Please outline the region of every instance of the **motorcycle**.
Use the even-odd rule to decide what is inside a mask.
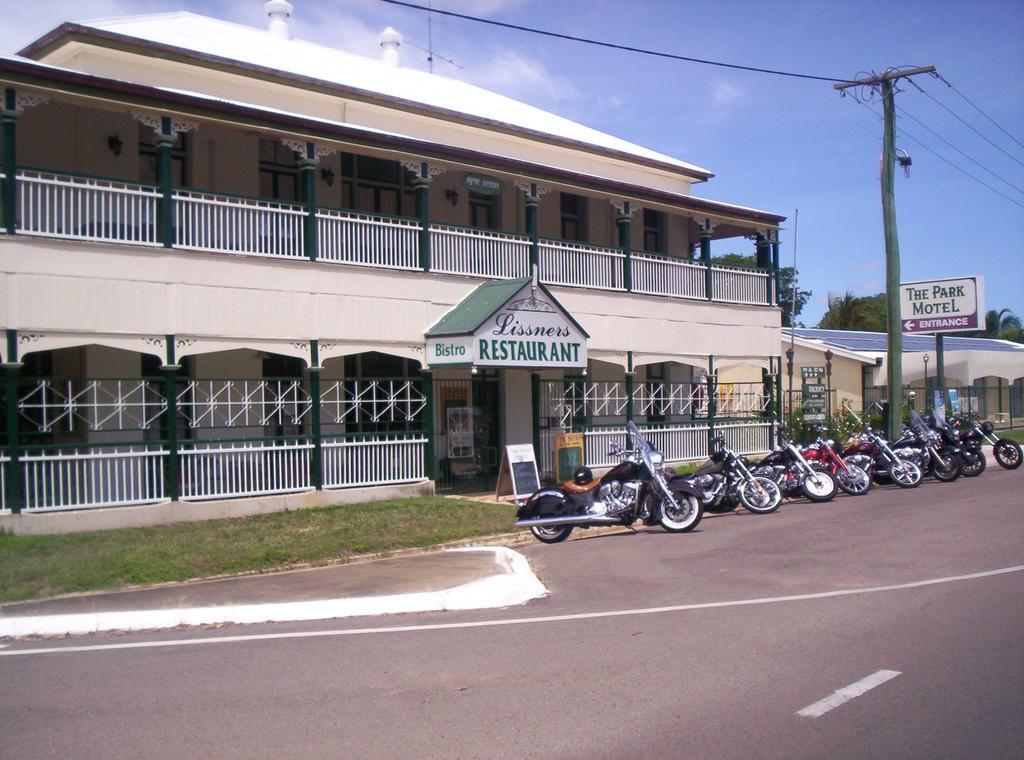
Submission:
[[[1010,439],[998,438],[994,435],[994,425],[989,421],[981,422],[974,421],[971,427],[960,431],[957,438],[964,444],[972,440],[980,444],[981,440],[988,442],[993,447],[993,453],[998,464],[1005,469],[1012,470],[1020,467],[1022,460],[1022,450],[1020,444]]]
[[[715,439],[717,446],[708,459],[694,474],[683,477],[698,489],[704,509],[741,504],[749,511],[758,514],[767,514],[777,510],[781,502],[781,492],[775,481],[766,477],[753,475],[744,459],[726,446],[724,436],[719,435]]]
[[[844,459],[842,455],[844,450],[833,440],[823,438],[824,429],[819,429],[817,440],[802,450],[803,457],[813,466],[819,466],[832,474],[839,488],[849,495],[864,495],[870,490],[872,482],[867,472],[855,463]]]
[[[838,489],[836,480],[829,471],[813,467],[789,438],[784,428],[779,428],[780,446],[753,467],[751,471],[753,475],[767,477],[775,481],[784,495],[802,493],[810,500],[816,502],[825,502],[833,499]]]
[[[886,439],[874,430],[869,423],[857,416],[844,401],[843,410],[861,424],[863,431],[851,439],[843,453],[844,460],[861,467],[876,482],[885,482],[889,480],[904,488],[913,488],[919,485],[924,475],[919,466],[910,460],[897,456]],[[876,402],[871,408],[881,406]]]
[[[903,434],[891,445],[897,456],[913,461],[924,473],[929,473],[942,482],[951,482],[960,477],[962,468],[959,446],[952,446],[943,440],[939,433],[931,429],[916,411],[910,411],[910,425],[904,427]]]
[[[981,446],[981,438],[970,436],[962,440],[954,428],[946,419],[942,411],[937,410],[928,415],[926,420],[931,428],[938,433],[946,445],[953,448],[959,448],[959,458],[961,462],[961,474],[966,477],[977,477],[986,469],[987,461]]]
[[[517,510],[516,527],[529,527],[535,538],[544,543],[555,543],[566,540],[574,529],[614,525],[628,526],[640,519],[644,525],[660,524],[668,532],[691,532],[702,519],[704,510],[699,491],[683,477],[676,476],[664,466],[664,455],[648,443],[631,420],[625,425],[633,444],[633,449],[624,449],[614,442],[609,453],[623,460],[598,480],[587,467],[577,468],[573,478],[560,486],[543,488],[531,495]]]

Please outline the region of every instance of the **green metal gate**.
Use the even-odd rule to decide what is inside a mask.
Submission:
[[[456,492],[490,491],[495,488],[501,452],[500,407],[500,384],[497,376],[478,376],[465,379],[438,379],[433,382],[435,443],[434,447],[436,486],[438,490]]]

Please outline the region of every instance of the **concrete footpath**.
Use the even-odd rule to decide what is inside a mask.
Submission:
[[[548,594],[521,554],[503,546],[467,548],[324,567],[178,584],[103,594],[94,594],[0,605],[0,637],[54,636],[119,630],[130,631],[213,624],[298,621],[410,612],[491,608],[517,605]]]

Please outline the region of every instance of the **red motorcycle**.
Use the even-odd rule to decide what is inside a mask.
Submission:
[[[870,490],[872,482],[865,470],[855,464],[845,461],[842,456],[844,450],[833,440],[824,438],[820,430],[817,440],[802,450],[802,454],[813,467],[822,469],[831,473],[840,489],[851,495],[864,495]]]

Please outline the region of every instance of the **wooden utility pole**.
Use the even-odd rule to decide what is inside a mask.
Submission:
[[[894,83],[899,79],[925,73],[935,73],[934,65],[909,69],[883,71],[881,75],[835,84],[834,88],[841,91],[852,87],[863,86],[879,87],[882,95],[884,124],[883,149],[881,164],[881,189],[886,258],[887,330],[887,377],[889,409],[887,424],[887,436],[891,440],[898,438],[901,431],[903,398],[902,385],[902,326],[899,295],[900,277],[900,262],[894,198],[894,165],[896,160]]]

